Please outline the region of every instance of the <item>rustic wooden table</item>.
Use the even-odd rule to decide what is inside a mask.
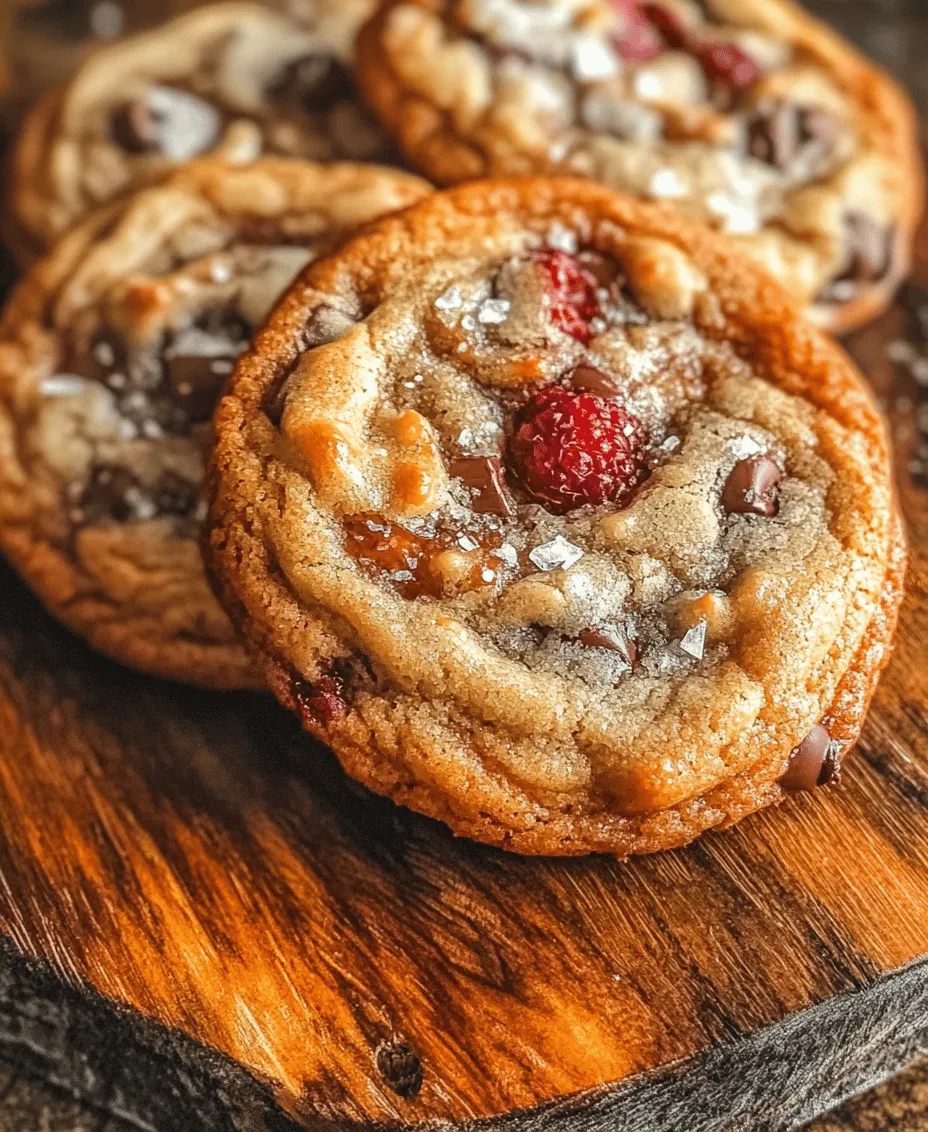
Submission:
[[[43,1078],[27,1055],[30,1040],[28,1004],[24,1004],[17,1018],[24,1027],[21,1055],[0,1063],[0,1132],[130,1132],[155,1125],[126,1119],[120,1112],[118,1089],[90,1082],[84,1093],[98,1098],[95,1104],[77,1101],[68,1088]],[[811,6],[902,79],[915,96],[923,117],[928,117],[928,69],[922,63],[928,53],[928,0],[811,0]],[[812,1125],[815,1132],[914,1132],[928,1128],[928,1061],[924,1061]],[[92,23],[104,32],[118,24],[119,3],[90,3],[85,0],[50,0],[33,6],[52,11],[56,20],[65,20],[73,32]],[[122,0],[130,10],[129,24],[169,5],[172,0]],[[855,346],[860,354],[872,362],[891,339],[878,331],[875,337],[859,339]],[[49,1020],[34,1018],[36,1044],[47,1038],[37,1030]],[[64,66],[74,53],[63,47],[56,58]],[[39,60],[47,46],[38,45],[33,59]],[[0,27],[6,5],[0,0]],[[754,1128],[742,1124],[745,1132],[755,1132]],[[159,1124],[156,1132],[170,1132]],[[204,1125],[203,1132],[215,1132]],[[41,30],[41,20],[33,24]]]

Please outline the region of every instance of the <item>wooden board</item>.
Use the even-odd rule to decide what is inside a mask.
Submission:
[[[201,694],[140,678],[96,657],[47,618],[12,575],[0,573],[0,935],[0,1042],[79,1091],[118,1087],[121,1107],[147,1128],[413,1126],[429,1120],[578,1128],[785,1128],[895,1069],[928,1044],[928,494],[912,463],[919,440],[913,376],[887,359],[886,345],[911,329],[903,304],[852,343],[888,403],[897,437],[901,495],[913,536],[912,565],[896,654],[840,790],[801,797],[682,851],[620,864],[606,858],[560,861],[520,859],[453,839],[443,828],[371,796],[345,779],[331,755],[306,741],[289,718],[264,697]]]

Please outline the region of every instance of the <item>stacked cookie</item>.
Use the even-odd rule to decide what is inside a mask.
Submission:
[[[799,790],[833,781],[856,738],[892,638],[905,559],[883,424],[847,357],[810,323],[848,327],[887,303],[906,268],[921,186],[910,111],[892,84],[794,6],[776,2],[406,0],[371,12],[350,4],[301,24],[279,12],[239,3],[210,6],[95,56],[32,112],[15,153],[10,201],[18,248],[41,258],[15,293],[0,327],[0,543],[50,608],[100,649],[150,672],[228,689],[265,683],[365,784],[478,839],[530,853],[647,852],[680,844]],[[405,160],[438,182],[474,182],[435,195],[414,175],[366,162]],[[208,520],[201,490],[205,457],[214,441]],[[205,552],[221,607],[208,587],[197,544],[206,520]]]

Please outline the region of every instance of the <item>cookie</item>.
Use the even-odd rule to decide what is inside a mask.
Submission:
[[[887,305],[908,267],[911,241],[922,203],[923,180],[915,115],[905,95],[881,72],[825,27],[787,0],[662,0],[656,4],[630,0],[396,0],[380,10],[359,36],[358,79],[380,117],[416,165],[439,183],[452,184],[482,176],[556,172],[578,174],[672,207],[730,234],[806,305],[813,320],[836,332],[861,324]]]
[[[901,588],[904,548],[882,421],[849,358],[804,319],[782,288],[714,232],[584,180],[540,178],[478,183],[443,192],[369,228],[302,276],[237,367],[216,415],[208,558],[223,601],[261,660],[272,689],[363,783],[476,839],[528,854],[643,853],[678,845],[782,798],[784,790],[831,780],[856,737],[891,639]]]
[[[45,95],[25,121],[14,157],[10,200],[17,247],[24,257],[43,248],[89,210],[154,179],[177,164],[206,155],[244,163],[266,153],[315,160],[384,160],[390,156],[390,145],[359,102],[348,66],[357,25],[371,11],[369,0],[322,5],[316,26],[308,27],[281,12],[246,3],[219,3],[182,15],[166,25],[96,50],[67,85]]]
[[[0,546],[52,613],[105,653],[147,672],[204,686],[231,688],[261,684],[205,579],[198,543],[203,513],[200,484],[211,413],[235,360],[285,287],[307,263],[355,225],[420,198],[428,189],[420,180],[393,170],[347,164],[324,166],[268,157],[247,167],[227,167],[215,160],[192,164],[163,183],[96,214],[58,243],[16,289],[0,324]]]

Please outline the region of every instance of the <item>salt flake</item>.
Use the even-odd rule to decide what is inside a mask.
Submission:
[[[460,308],[462,304],[462,299],[459,286],[455,284],[433,301],[435,306],[438,310],[452,310]]]
[[[499,325],[507,320],[511,308],[511,302],[506,299],[495,299],[491,298],[484,301],[478,309],[477,317],[480,324]]]
[[[584,556],[583,550],[559,534],[552,540],[538,546],[529,552],[529,557],[533,564],[541,570],[546,572],[558,569],[568,569]]]
[[[554,221],[549,228],[546,238],[547,243],[549,247],[571,254],[577,253],[578,247],[578,242],[576,234],[559,221]]]
[[[705,649],[707,629],[707,622],[702,620],[686,632],[679,645],[681,651],[698,660],[703,659]]]
[[[493,550],[492,554],[497,557],[508,567],[514,567],[518,565],[518,553],[515,547],[508,543],[503,543],[500,547]]]

